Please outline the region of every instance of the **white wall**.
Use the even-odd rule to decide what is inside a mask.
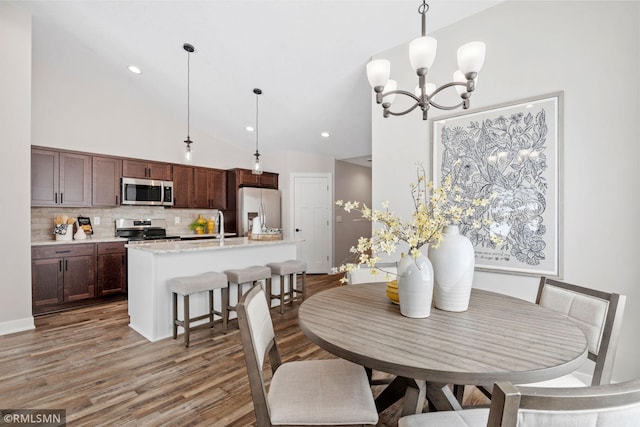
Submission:
[[[640,68],[640,3],[636,1],[588,1],[544,2],[508,1],[434,33],[438,41],[438,56],[428,79],[436,84],[450,81],[455,66],[455,49],[465,42],[478,39],[487,42],[487,58],[470,105],[478,108],[564,90],[564,155],[560,173],[564,183],[564,220],[559,229],[565,242],[561,260],[566,281],[627,295],[627,304],[614,375],[615,381],[640,377],[640,364],[636,363],[640,347],[635,335],[640,326],[639,249],[640,232],[636,224],[640,214],[640,179],[636,171],[640,156],[640,84],[636,77]],[[373,147],[373,189],[374,205],[385,199],[390,199],[397,211],[409,212],[411,206],[408,191],[401,191],[413,177],[411,167],[417,158],[424,159],[425,165],[431,165],[429,123],[423,123],[418,111],[403,117],[382,118],[380,106],[374,104],[372,112]],[[474,286],[533,300],[538,278],[477,271]],[[409,64],[405,45],[375,56],[392,60],[392,77],[399,80],[399,88],[412,90],[418,82],[410,71],[400,72],[399,68]],[[448,114],[431,110],[430,118]]]
[[[29,147],[31,130],[30,110],[31,106],[31,19],[27,14],[6,3],[0,2],[0,76],[0,138],[3,154],[3,166],[0,170],[0,180],[2,184],[1,197],[3,206],[0,210],[0,222],[6,225],[2,232],[4,242],[0,250],[0,269],[2,276],[0,283],[0,335],[20,330],[33,328],[33,319],[31,315],[31,283],[29,218],[30,192],[30,151]]]

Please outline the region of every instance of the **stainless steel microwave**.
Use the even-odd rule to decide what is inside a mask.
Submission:
[[[173,206],[173,182],[147,179],[129,178],[122,177],[122,182],[121,205],[146,205]]]

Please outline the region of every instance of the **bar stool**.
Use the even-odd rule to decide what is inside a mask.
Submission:
[[[268,267],[256,265],[240,269],[235,269],[225,270],[228,283],[227,287],[222,289],[223,304],[226,308],[226,316],[223,317],[223,333],[227,332],[229,316],[229,311],[236,311],[236,306],[229,306],[229,291],[231,283],[237,284],[237,301],[240,301],[243,294],[243,284],[252,284],[252,287],[256,285],[258,281],[265,280],[266,287],[265,293],[270,293],[271,289],[271,271]]]
[[[220,315],[224,320],[228,315],[225,305],[221,303],[221,311],[214,311],[214,289],[222,289],[223,295],[228,286],[227,277],[224,273],[212,272],[207,272],[195,276],[179,277],[173,278],[168,281],[168,285],[173,297],[173,339],[177,339],[177,330],[178,326],[184,327],[184,333],[185,347],[189,347],[190,333],[192,330],[206,327],[213,327],[214,323],[214,314]],[[209,309],[207,314],[191,318],[189,312],[189,296],[197,293],[209,291]],[[178,294],[183,296],[184,309],[183,320],[178,320],[178,303],[177,298]],[[209,318],[209,322],[193,326],[190,323]]]
[[[284,314],[284,304],[289,301],[293,306],[293,301],[297,298],[295,294],[300,294],[303,301],[306,296],[306,272],[307,266],[306,262],[297,260],[286,260],[288,261],[271,263],[267,264],[271,271],[271,274],[280,276],[280,295],[269,294],[271,299],[280,299],[280,313]],[[297,274],[302,274],[302,281],[300,290],[297,286]],[[289,277],[289,290],[285,292],[285,276]]]

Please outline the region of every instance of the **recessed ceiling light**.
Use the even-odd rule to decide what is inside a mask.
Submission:
[[[326,132],[322,132],[321,135],[322,137],[327,138],[331,135],[329,133],[325,131]]]
[[[132,65],[127,68],[133,73],[136,74],[141,74],[142,72],[139,67],[135,66],[136,65]]]
[[[248,132],[254,132],[254,127],[250,126],[246,126],[245,129]]]

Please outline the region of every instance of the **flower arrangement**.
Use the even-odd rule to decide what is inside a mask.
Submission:
[[[363,265],[371,267],[374,275],[376,263],[382,260],[380,255],[385,254],[389,255],[395,252],[400,242],[405,242],[409,247],[409,254],[415,258],[420,254],[420,248],[427,243],[438,246],[442,238],[442,231],[445,225],[463,223],[478,230],[483,226],[486,230],[492,221],[488,218],[489,201],[496,196],[470,198],[465,195],[460,187],[454,184],[454,178],[450,175],[445,177],[441,186],[436,188],[431,181],[427,182],[424,167],[419,164],[417,170],[417,182],[410,185],[414,208],[410,220],[404,221],[389,209],[389,201],[382,202],[382,210],[374,210],[355,201],[336,201],[336,205],[340,206],[347,212],[358,211],[365,220],[381,225],[373,231],[371,238],[360,237],[356,246],[349,250],[354,254],[355,262],[342,264],[336,272],[349,273]],[[488,237],[495,244],[499,243],[498,237],[493,235]],[[343,277],[340,282],[347,283],[347,278]]]
[[[207,221],[204,217],[201,213],[189,226],[190,230],[199,231],[197,230],[202,230],[203,233],[206,228],[207,228]]]

